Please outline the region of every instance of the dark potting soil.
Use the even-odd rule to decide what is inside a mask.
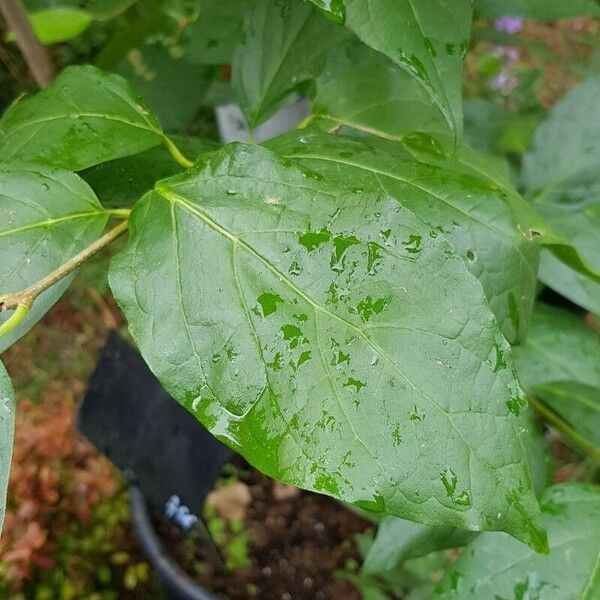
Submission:
[[[277,499],[274,490],[275,483],[248,466],[244,466],[237,472],[237,478],[249,487],[251,501],[242,520],[248,538],[247,547],[250,566],[222,572],[209,564],[204,545],[200,542],[193,543],[191,553],[189,539],[185,541],[177,528],[163,522],[159,526],[159,531],[167,549],[192,577],[216,596],[236,600],[258,599],[263,600],[360,600],[360,593],[351,583],[336,576],[336,571],[360,564],[360,557],[353,536],[372,528],[371,524],[328,497],[303,491],[284,499]]]

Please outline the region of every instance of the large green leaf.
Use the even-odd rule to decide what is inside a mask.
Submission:
[[[600,388],[600,336],[585,325],[581,319],[566,311],[541,304],[536,304],[531,329],[524,346],[513,348],[513,353],[520,381],[527,386],[551,383],[557,381],[572,381]]]
[[[541,502],[543,519],[548,529],[550,554],[542,557],[503,533],[487,533],[479,535],[452,566],[434,597],[467,600],[532,599],[543,600],[597,600],[600,587],[600,491],[598,487],[579,484],[564,484],[547,489]]]
[[[110,160],[143,151],[162,142],[163,135],[159,124],[125,80],[116,75],[106,74],[91,66],[68,67],[49,87],[30,98],[18,101],[7,110],[0,121],[0,149],[3,159],[37,161],[75,171]]]
[[[600,16],[600,6],[596,0],[504,0],[500,2],[496,0],[475,0],[475,8],[478,14],[485,17],[494,18],[505,15],[520,16],[538,20],[551,20],[581,16]]]
[[[448,138],[450,133],[445,117],[422,86],[406,72],[384,55],[371,49],[363,44],[355,43],[331,53],[325,69],[316,82],[316,92],[313,104],[313,118],[327,119],[333,128],[344,125],[382,137],[399,140],[418,132],[427,132],[436,137]]]
[[[107,214],[88,185],[75,174],[50,167],[20,163],[8,163],[0,166],[0,257],[0,296],[7,293],[20,291],[47,275],[99,237],[107,221]],[[0,352],[26,333],[60,297],[72,279],[68,277],[44,292],[35,302],[24,321],[15,330],[0,338]],[[0,323],[6,321],[11,313],[0,312]]]
[[[160,183],[133,208],[129,249],[114,258],[109,280],[141,352],[166,389],[215,434],[272,477],[342,499],[368,509],[425,523],[508,531],[540,550],[545,546],[544,534],[537,526],[537,509],[521,437],[525,428],[524,397],[514,377],[509,348],[499,330],[479,284],[440,233],[385,194],[354,192],[316,170],[300,168],[262,147],[234,144],[202,159],[188,172]]]
[[[245,24],[245,40],[235,51],[232,65],[233,73],[233,83],[241,107],[245,114],[250,127],[254,127],[269,117],[286,102],[289,96],[318,75],[323,69],[328,51],[343,38],[344,29],[334,25],[309,6],[295,0],[276,2],[269,0],[257,0],[254,7],[247,16]]]
[[[597,241],[600,230],[600,110],[597,100],[600,93],[600,75],[585,81],[570,92],[550,113],[546,121],[541,124],[536,133],[532,151],[524,157],[523,172],[523,182],[535,202],[536,209],[544,219],[571,241],[583,257],[600,271],[600,246]],[[600,313],[600,283],[570,270],[549,254],[542,258],[539,278],[546,284],[571,300],[592,311]]]
[[[470,0],[376,0],[344,0],[345,23],[363,42],[392,59],[425,87],[444,115],[452,131],[459,135],[462,129],[461,86],[462,59],[467,49],[470,35],[472,9]],[[318,6],[323,1],[313,0]]]
[[[390,195],[431,225],[436,230],[444,233],[471,270],[481,281],[488,299],[506,337],[512,341],[525,338],[534,301],[538,250],[521,232],[517,225],[513,212],[495,186],[480,177],[458,173],[455,161],[450,159],[439,160],[437,166],[419,164],[399,145],[372,139],[365,141],[352,140],[329,135],[296,132],[272,141],[268,145],[298,163],[321,172],[332,180],[339,180],[358,188],[380,191]]]
[[[16,408],[14,394],[9,377],[2,363],[0,361],[0,534],[1,536],[5,511],[6,501],[6,495],[12,454]]]
[[[80,175],[92,188],[103,205],[109,207],[124,207],[133,205],[143,194],[152,189],[155,183],[159,180],[176,174],[184,170],[172,157],[164,146],[158,146],[138,154],[103,163],[82,171]],[[216,149],[219,145],[215,142],[190,137],[176,136],[170,136],[184,155],[192,159],[201,153]]]

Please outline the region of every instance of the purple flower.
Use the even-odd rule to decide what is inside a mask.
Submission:
[[[513,35],[519,32],[522,28],[524,24],[524,19],[520,17],[508,16],[504,16],[495,20],[494,27],[496,31],[502,31],[507,33]]]
[[[489,84],[491,88],[500,92],[503,94],[508,94],[516,88],[518,84],[518,79],[507,71],[503,69],[498,75],[491,80]]]

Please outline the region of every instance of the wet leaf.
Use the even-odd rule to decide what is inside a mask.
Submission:
[[[302,165],[322,173],[327,177],[364,190],[377,190],[393,197],[428,223],[434,231],[446,236],[472,272],[480,279],[492,308],[506,337],[511,341],[525,338],[534,301],[538,250],[520,231],[513,211],[495,185],[475,173],[462,175],[455,160],[439,157],[435,166],[416,163],[410,153],[398,145],[381,140],[368,139],[364,142],[308,132],[296,132],[269,142],[269,146]]]
[[[503,533],[485,533],[478,536],[451,567],[434,597],[467,600],[497,600],[501,598],[535,598],[541,600],[552,600],[576,598],[583,600],[593,600],[598,597],[598,570],[600,565],[600,489],[596,486],[578,484],[564,484],[549,488],[541,499],[542,517],[547,527],[550,547],[550,552],[547,556],[537,554]]]
[[[0,166],[0,254],[2,258],[0,265],[0,295],[22,290],[50,273],[99,237],[107,221],[107,215],[88,185],[75,174],[50,167],[20,163],[8,163]],[[73,277],[67,277],[41,295],[36,301],[23,322],[12,332],[0,338],[0,353],[28,331],[49,309],[60,297]],[[0,312],[0,323],[8,319],[9,312]]]
[[[535,208],[549,224],[571,241],[578,251],[596,270],[600,272],[600,246],[597,241],[600,228],[600,112],[597,100],[600,93],[600,75],[588,79],[572,90],[550,113],[548,117],[537,130],[531,152],[525,156],[523,166],[523,181],[534,202]],[[591,311],[600,313],[600,281],[591,279],[570,269],[552,256],[545,253],[540,264],[540,279],[547,285],[567,298]]]
[[[418,81],[428,92],[444,115],[452,131],[459,137],[462,131],[461,84],[462,60],[468,46],[472,15],[472,9],[470,0],[419,0],[344,0],[345,23],[363,42],[386,55]]]
[[[258,0],[247,16],[245,24],[245,41],[235,50],[232,64],[234,88],[237,94],[239,103],[251,128],[267,119],[288,100],[289,96],[318,75],[323,69],[328,51],[343,38],[344,29],[333,25],[309,6],[298,1],[276,2],[269,0]]]
[[[66,68],[48,88],[31,97],[17,101],[4,114],[0,122],[0,149],[3,159],[35,161],[75,171],[97,164],[139,152],[161,143],[163,135],[159,124],[126,81],[117,75],[106,74],[92,66]]]
[[[13,389],[8,375],[2,363],[0,361],[0,534],[1,536],[6,504],[6,497],[12,453],[14,432],[15,416],[16,407]]]
[[[538,549],[545,549],[544,533],[538,528],[536,503],[520,435],[524,427],[524,397],[514,377],[510,352],[485,299],[480,285],[443,237],[388,195],[353,192],[315,170],[291,166],[290,161],[258,146],[234,144],[202,158],[186,173],[161,182],[135,206],[131,219],[131,239],[128,249],[114,258],[109,280],[139,349],[168,392],[189,409],[207,428],[267,474],[286,483],[328,494],[366,509],[426,523],[508,531]]]

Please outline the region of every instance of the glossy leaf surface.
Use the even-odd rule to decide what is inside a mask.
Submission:
[[[0,277],[0,295],[22,290],[41,279],[98,238],[102,232],[107,220],[106,213],[87,184],[74,174],[50,167],[20,163],[9,163],[0,166]],[[0,338],[0,352],[26,333],[60,297],[72,278],[68,277],[46,291],[37,299],[24,321],[12,332]],[[10,313],[0,311],[0,322],[4,322]]]
[[[537,263],[537,248],[525,238],[517,226],[513,211],[494,185],[479,177],[458,173],[456,162],[449,159],[440,159],[435,166],[416,163],[410,154],[398,145],[376,140],[361,141],[308,133],[291,133],[268,144],[292,160],[322,173],[332,181],[340,181],[361,189],[378,191],[392,196],[448,238],[473,273],[480,279],[492,308],[508,340],[524,339],[529,323],[534,300]]]
[[[91,66],[69,67],[47,88],[34,96],[15,102],[4,114],[0,122],[0,153],[4,159],[36,161],[75,171],[110,160],[137,153],[159,144],[162,140],[162,132],[159,124],[126,81],[116,75],[106,74]]]
[[[274,2],[270,0],[258,0],[247,16],[245,24],[245,40],[235,51],[232,65],[234,86],[241,107],[251,128],[264,121],[286,102],[290,95],[321,72],[324,66],[328,50],[343,38],[344,29],[334,25],[307,4],[295,1]]]
[[[546,547],[520,436],[525,428],[524,397],[514,377],[509,351],[478,283],[441,234],[387,195],[353,192],[315,170],[297,167],[264,148],[236,144],[200,159],[190,171],[160,183],[136,205],[131,216],[131,245],[111,263],[110,284],[128,319],[131,332],[144,357],[168,391],[198,417],[205,426],[269,476],[351,502],[361,507],[426,523],[508,531],[540,550]]]
[[[535,203],[535,207],[542,217],[571,241],[583,257],[600,271],[600,245],[598,241],[600,226],[600,110],[597,99],[600,94],[600,75],[585,81],[570,92],[552,111],[536,133],[533,149],[524,159],[523,180]],[[592,311],[600,313],[600,283],[570,270],[550,255],[542,256],[540,278],[544,283],[576,303]]]
[[[467,0],[368,0],[345,0],[345,23],[363,42],[390,58],[424,86],[445,116],[452,131],[459,135],[462,129],[461,84],[462,60],[468,46],[472,15],[471,1]]]
[[[2,363],[0,361],[0,534],[1,536],[6,503],[6,496],[12,454],[14,431],[16,406],[13,389],[8,375]]]
[[[543,519],[548,529],[550,552],[547,556],[537,554],[508,536],[500,533],[483,533],[469,545],[461,556],[450,568],[435,598],[459,598],[463,600],[497,600],[501,598],[535,598],[539,600],[560,600],[564,599],[593,600],[598,598],[598,570],[600,566],[600,491],[599,487],[580,484],[564,484],[547,489],[541,501]]]

